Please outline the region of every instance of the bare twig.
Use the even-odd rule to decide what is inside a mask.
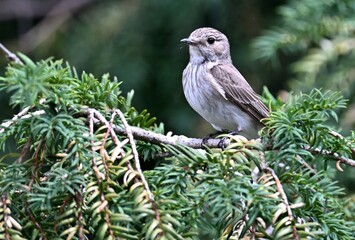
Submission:
[[[196,138],[189,138],[185,136],[181,135],[165,135],[146,130],[142,129],[138,127],[130,126],[130,130],[135,139],[140,140],[154,144],[160,144],[173,145],[175,146],[180,145],[184,145],[193,148],[199,149],[204,145],[210,148],[220,148],[220,139],[208,139],[204,141],[204,139]],[[104,123],[109,128],[109,123],[101,113],[95,109],[87,108],[88,109],[83,109],[86,113],[92,110],[99,121],[95,121],[98,122]],[[126,135],[126,129],[116,126],[118,125],[113,125],[112,128],[118,135]],[[227,139],[225,142],[225,146],[228,146],[230,144],[230,140]],[[119,141],[116,137],[113,141]]]
[[[149,187],[147,180],[146,180],[140,165],[139,157],[133,135],[131,130],[131,126],[129,126],[123,114],[119,109],[115,110],[119,116],[123,124],[126,131],[127,136],[129,139],[131,146],[134,158],[135,166],[146,192],[154,210],[156,219],[159,223],[161,222],[160,215],[157,205],[154,199],[154,196]]]
[[[157,144],[164,144],[177,146],[178,145],[184,145],[193,148],[200,149],[204,145],[210,148],[220,148],[219,144],[221,139],[208,139],[205,141],[199,138],[189,138],[185,136],[181,135],[177,135],[169,136],[149,131],[136,127],[132,126],[131,131],[135,139],[142,140],[150,143]],[[120,128],[116,126],[114,129],[119,135],[125,134],[125,129]],[[225,142],[225,146],[228,146],[231,142],[227,139]]]
[[[4,52],[6,56],[9,60],[10,61],[12,61],[18,64],[23,64],[21,60],[17,57],[17,55],[8,50],[4,45],[0,43],[0,49]]]
[[[316,148],[312,148],[308,146],[305,146],[307,147],[303,147],[308,151],[309,151],[314,154],[325,156],[328,156],[332,158],[330,159],[336,160],[334,161],[340,162],[349,166],[354,167],[355,167],[355,160],[348,158],[345,157],[336,153],[325,150],[323,150]]]
[[[97,166],[96,156],[94,146],[94,111],[90,110],[89,113],[89,129],[91,140],[90,139],[91,144],[92,158],[92,166],[98,182],[101,182],[101,179],[105,179],[105,175],[102,174],[99,170]]]
[[[120,110],[119,111],[118,109],[114,111],[117,113],[121,120],[124,126],[126,134],[129,139],[132,149],[132,153],[133,153],[136,170],[137,170],[142,181],[145,189],[147,192],[149,199],[154,201],[154,196],[150,190],[148,183],[146,180],[141,168],[140,164],[139,157],[133,135],[131,130],[131,126],[129,126],[123,114]]]
[[[33,184],[38,177],[38,170],[40,162],[40,156],[39,156],[43,146],[44,141],[43,137],[38,143],[36,147],[36,151],[33,158],[33,173],[30,181],[28,187],[29,187],[29,191],[32,191],[32,188]]]
[[[20,112],[20,113],[16,115],[10,120],[3,122],[0,126],[0,134],[4,132],[5,128],[9,127],[14,124],[17,120],[25,119],[44,114],[45,112],[44,110],[40,110],[30,113],[27,114],[27,113],[30,108],[28,107],[25,108],[25,109]]]
[[[34,168],[32,176],[30,181],[28,185],[28,191],[30,192],[32,191],[32,187],[35,180],[37,178],[39,161],[38,159],[39,157],[40,151],[42,148],[43,143],[43,139],[41,139],[38,143],[33,159],[33,166]],[[33,215],[30,209],[28,202],[26,201],[24,207],[25,205],[25,210],[30,220],[34,225],[41,235],[42,239],[46,240],[48,239],[45,232],[40,224]],[[26,108],[23,110],[12,119],[18,119],[25,116],[30,108]],[[29,144],[29,148],[31,142],[29,138],[26,144],[26,145]],[[0,129],[0,133],[2,129]]]
[[[210,148],[219,148],[220,139],[208,139],[207,141],[203,141],[203,139],[197,138],[189,138],[182,135],[178,135],[168,136],[156,133],[132,126],[131,131],[135,139],[141,140],[155,144],[164,144],[176,146],[179,145],[184,145],[193,148],[201,148],[202,144]],[[338,161],[351,167],[355,167],[355,160],[342,156],[336,153],[331,152],[314,148],[305,147],[304,149],[320,155],[324,155],[332,157],[333,160]],[[116,126],[114,126],[115,131],[120,135],[125,134],[125,129],[120,128]],[[225,146],[228,146],[230,143],[229,139],[225,141]],[[308,165],[305,165],[314,172],[314,170]]]
[[[82,191],[83,193],[83,188],[81,185],[80,190],[81,188],[81,192],[77,191],[75,191],[75,199],[77,207],[79,211],[78,212],[77,222],[78,228],[78,236],[80,240],[82,240],[86,239],[84,235],[84,230],[83,219],[84,219],[83,215],[83,211],[82,206],[84,201],[83,200]]]
[[[45,232],[39,223],[33,215],[27,202],[25,202],[25,210],[30,220],[35,227],[38,231],[40,234],[42,239],[47,240],[48,240],[48,239]]]
[[[60,206],[59,211],[59,215],[63,214],[65,210],[65,209],[69,204],[70,206],[70,202],[73,198],[73,195],[72,194],[68,194],[68,196],[67,194],[63,202]],[[54,231],[57,232],[58,230],[58,223],[60,222],[56,222],[56,224],[54,226]]]
[[[102,123],[109,129],[114,142],[115,142],[116,145],[121,145],[121,143],[118,138],[114,130],[115,126],[112,126],[112,128],[110,128],[110,124],[106,119],[100,112],[95,109],[85,109],[85,111],[92,111],[97,119]],[[96,122],[94,118],[94,123],[97,123],[97,120]]]
[[[31,140],[29,137],[26,143],[22,149],[20,156],[17,158],[16,162],[18,163],[22,163],[23,160],[25,156],[26,156],[30,149],[31,145]]]
[[[128,142],[129,142],[129,140],[123,141],[121,142],[118,138],[115,132],[111,126],[110,128],[110,124],[106,119],[100,112],[95,109],[91,109],[91,110],[94,114],[97,119],[98,117],[99,122],[103,123],[108,129],[110,129],[111,136],[116,146],[117,155],[116,156],[120,155],[120,157],[123,157],[125,154],[122,147]],[[128,168],[130,172],[134,172],[134,170],[132,166],[131,165],[130,161],[127,161],[127,168]],[[114,158],[113,160],[115,160]]]

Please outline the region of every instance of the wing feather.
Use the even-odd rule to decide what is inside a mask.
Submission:
[[[248,83],[236,68],[231,64],[222,63],[224,64],[219,64],[213,65],[210,69],[211,74],[218,84],[221,86],[225,93],[225,97],[255,118],[255,119],[259,121],[263,118],[267,118],[269,115],[269,110],[263,103]]]

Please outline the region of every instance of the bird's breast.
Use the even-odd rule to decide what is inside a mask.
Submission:
[[[189,64],[185,69],[183,73],[183,86],[184,94],[190,106],[214,127],[217,131],[231,130],[242,130],[250,128],[250,124],[254,122],[249,115],[236,105],[225,98],[223,89],[217,82],[213,79],[208,79],[214,77],[209,73],[208,64],[201,64],[197,65]]]
[[[209,73],[207,71],[207,66],[203,64],[189,64],[184,71],[183,76],[183,87],[185,96],[188,102],[193,109],[203,116],[210,112],[214,112],[216,105],[216,99],[223,97],[218,95],[218,93],[207,79]]]

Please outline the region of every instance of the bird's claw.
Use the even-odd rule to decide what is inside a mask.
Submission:
[[[212,133],[205,136],[202,140],[201,144],[201,148],[205,148],[205,146],[206,146],[209,139],[213,139],[214,138],[219,134],[221,133],[218,132],[216,133]]]
[[[226,147],[226,143],[227,137],[225,137],[221,138],[221,139],[218,143],[218,147],[221,148],[222,151],[224,151]]]
[[[226,143],[227,137],[223,137],[219,142],[218,145],[219,149],[220,147],[222,151],[225,150],[226,146],[227,148]],[[235,135],[241,132],[241,130],[232,130],[234,131],[229,131],[228,134],[231,135]]]
[[[207,141],[212,138],[213,138],[211,134],[210,134],[206,136],[202,139],[201,146],[201,148],[205,148],[206,144],[207,146]]]
[[[222,132],[217,132],[215,133],[209,134],[203,138],[201,144],[201,148],[205,148],[206,145],[208,140],[213,138],[220,134]],[[217,146],[223,150],[225,150],[226,146],[226,143],[227,137],[222,137]],[[235,135],[241,132],[241,130],[232,130],[234,131],[229,131],[228,134],[233,135]]]

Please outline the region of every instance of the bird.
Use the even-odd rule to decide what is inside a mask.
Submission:
[[[258,132],[264,125],[261,119],[269,117],[269,110],[242,75],[232,63],[228,38],[221,32],[213,28],[207,27],[203,27],[193,31],[188,38],[181,39],[180,41],[189,46],[189,62],[182,74],[183,91],[186,99],[190,106],[219,132],[226,132],[241,135],[249,139],[254,139],[259,137]]]

